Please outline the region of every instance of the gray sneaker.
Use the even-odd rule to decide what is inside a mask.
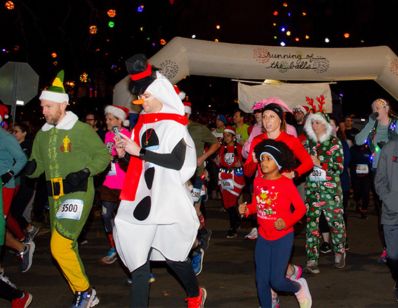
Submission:
[[[91,289],[83,292],[75,292],[75,297],[72,304],[71,308],[87,308],[96,306],[99,302],[99,298],[96,296],[96,292],[95,289]]]
[[[343,269],[345,267],[346,263],[345,261],[346,255],[345,253],[341,254],[335,254],[335,267],[339,269]]]
[[[13,288],[16,289],[16,285],[10,281],[10,280],[4,273],[4,271],[1,271],[0,274],[0,280],[1,280]]]
[[[27,236],[25,236],[29,239],[25,242],[32,241],[33,241],[33,240],[39,231],[40,229],[40,227],[36,227],[33,225],[32,224],[32,228],[31,230],[27,232]]]
[[[318,263],[314,260],[310,260],[309,262],[308,260],[305,268],[305,272],[308,273],[315,274],[319,274],[320,272],[318,265]]]
[[[35,249],[35,244],[33,241],[29,241],[31,242],[25,243],[25,248],[23,252],[18,253],[18,256],[21,260],[20,268],[22,273],[23,273],[27,272],[30,268],[32,264],[33,256]]]

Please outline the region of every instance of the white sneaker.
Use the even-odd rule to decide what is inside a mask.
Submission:
[[[258,231],[257,228],[252,228],[252,229],[246,236],[245,234],[245,238],[252,240],[253,240],[257,239],[258,235]]]
[[[312,306],[312,299],[307,282],[306,281],[304,278],[301,278],[295,281],[300,284],[300,288],[301,287],[299,291],[295,293],[297,299],[299,303],[300,308],[311,308]]]

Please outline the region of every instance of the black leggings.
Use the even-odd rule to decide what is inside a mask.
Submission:
[[[148,283],[150,272],[150,263],[148,260],[146,263],[131,273],[132,282],[131,295],[131,307],[136,308],[147,308],[149,300],[149,281]],[[191,263],[189,259],[185,260],[187,261],[179,262],[167,260],[165,261],[168,266],[175,274],[179,280],[187,294],[188,297],[195,297],[199,295],[199,288],[197,278],[193,271]]]
[[[227,212],[229,217],[230,224],[230,228],[235,232],[240,225],[241,219],[238,213],[238,210],[236,206],[232,206],[232,207],[226,209]]]

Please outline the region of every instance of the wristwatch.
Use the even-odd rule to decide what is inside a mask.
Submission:
[[[139,157],[142,158],[144,157],[146,153],[146,149],[145,148],[141,148],[139,152]]]

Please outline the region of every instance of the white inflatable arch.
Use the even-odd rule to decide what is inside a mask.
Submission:
[[[176,83],[190,75],[210,76],[240,79],[261,80],[268,79],[302,81],[336,81],[359,80],[374,80],[397,100],[398,98],[398,58],[390,48],[386,46],[351,48],[323,48],[281,47],[234,44],[175,37],[155,55],[149,59],[150,63],[162,70],[172,83]],[[128,90],[129,77],[127,76],[114,86],[113,103],[129,106],[132,98]]]

